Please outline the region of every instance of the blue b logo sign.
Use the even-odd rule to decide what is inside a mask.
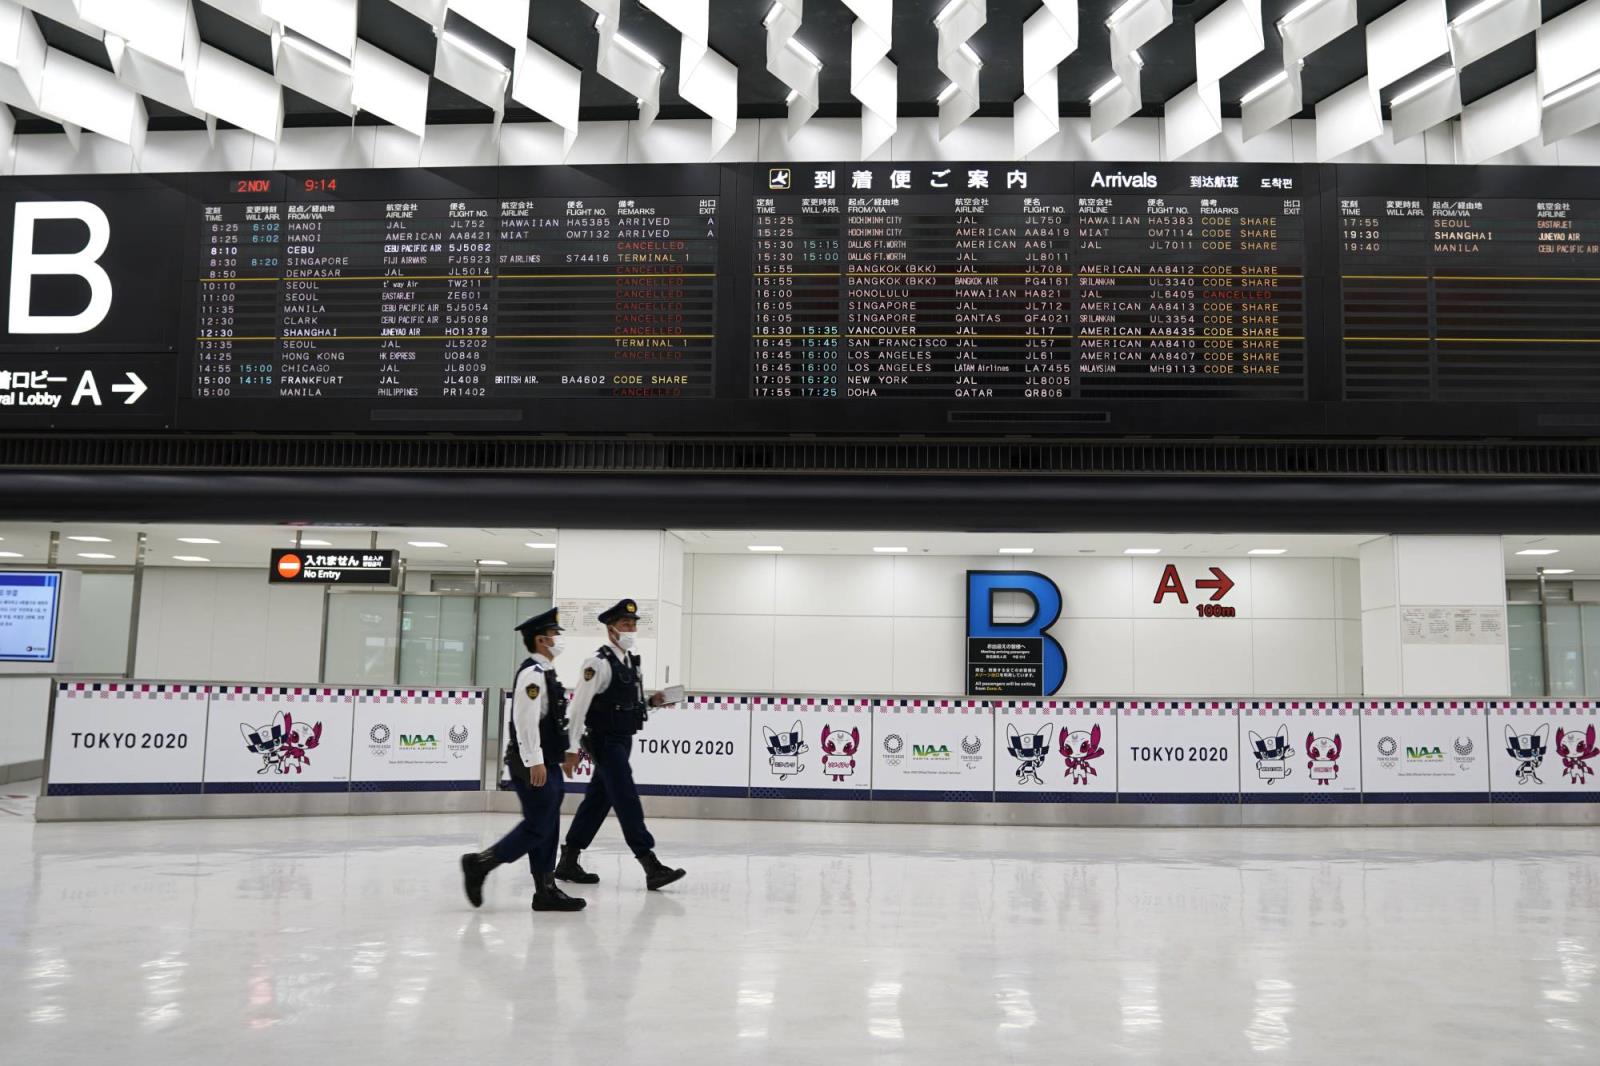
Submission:
[[[1063,599],[1055,583],[1040,573],[1025,571],[968,571],[967,578],[968,693],[976,695],[1051,695],[1058,691],[1066,678],[1067,662],[1063,647],[1047,632],[1060,617]],[[1020,592],[1032,600],[1033,614],[1024,621],[996,621],[995,602],[998,592]]]

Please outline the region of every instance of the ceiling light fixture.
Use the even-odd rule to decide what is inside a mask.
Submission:
[[[1456,70],[1452,67],[1448,67],[1395,95],[1390,101],[1391,107],[1401,105],[1435,87],[1449,81],[1457,76]]]
[[[1276,24],[1281,35],[1285,26],[1292,24],[1324,5],[1329,0],[1303,0],[1305,1],[1284,14]]]
[[[1115,76],[1108,81],[1104,83],[1092,92],[1089,97],[1091,107],[1102,99],[1121,88],[1123,83],[1120,76]]]
[[[18,552],[10,551],[0,551],[0,558],[22,558],[23,554]]]
[[[444,548],[448,547],[448,543],[437,541],[408,541],[408,546],[419,548]]]
[[[1461,27],[1482,17],[1507,4],[1511,0],[1486,0],[1460,14],[1449,23],[1453,27]]]
[[[504,70],[504,65],[499,58],[486,51],[474,43],[448,30],[441,34],[444,42],[468,54],[487,66]]]
[[[1123,554],[1127,555],[1156,555],[1161,553],[1162,549],[1158,548],[1125,548]]]
[[[1107,27],[1111,27],[1133,13],[1146,4],[1149,0],[1128,0],[1109,14],[1104,23]]]
[[[967,42],[963,42],[957,49],[960,54],[976,67],[981,69],[983,65],[983,60]]]
[[[1600,85],[1600,70],[1549,94],[1543,101],[1543,106],[1549,107],[1586,92]]]
[[[476,562],[481,566],[503,566],[508,565],[506,561],[493,559],[481,559]]]
[[[1575,572],[1571,569],[1553,568],[1540,568],[1538,572],[1545,575],[1553,575],[1557,576],[1564,575],[1569,575]]]
[[[303,547],[332,547],[331,542],[325,540],[317,539],[303,538],[298,544]]]
[[[792,52],[800,58],[819,70],[824,66],[823,61],[804,45],[794,38],[790,38],[785,45],[786,49]]]
[[[1549,548],[1528,548],[1517,551],[1515,554],[1519,556],[1544,556],[1553,555],[1559,553],[1559,549]]]
[[[618,32],[611,35],[612,42],[641,61],[654,67],[659,71],[665,72],[665,65],[647,50],[636,42]],[[594,25],[598,31],[605,23],[606,17],[601,14],[596,16]]]
[[[552,542],[525,542],[525,547],[537,550],[553,550],[558,546]]]
[[[96,552],[89,553],[78,553],[78,558],[93,560],[111,560],[117,557],[112,554]]]
[[[1005,547],[998,549],[998,554],[1011,555],[1024,555],[1033,554],[1035,549],[1031,547]]]
[[[1282,555],[1286,553],[1288,549],[1278,548],[1257,548],[1248,550],[1249,555],[1271,556]]]
[[[110,538],[92,535],[71,535],[67,539],[77,542],[84,543],[110,543]]]
[[[221,543],[220,541],[212,538],[204,537],[179,537],[178,540],[181,543],[197,545],[216,545]]]
[[[746,549],[752,552],[763,553],[780,553],[784,551],[784,547],[777,545],[749,545]]]
[[[1240,100],[1241,106],[1248,104],[1289,81],[1289,74],[1287,70],[1282,70],[1250,90],[1243,95]]]
[[[206,557],[194,555],[174,555],[173,559],[181,562],[198,563],[208,563],[212,560]]]
[[[873,548],[874,553],[887,554],[898,554],[908,552],[908,548],[904,546],[879,546]]]
[[[940,92],[936,98],[936,103],[942,105],[956,93],[959,91],[959,86],[953,82],[949,82]]]

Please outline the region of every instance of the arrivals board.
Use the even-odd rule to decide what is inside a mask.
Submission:
[[[0,179],[0,248],[11,247],[8,284],[0,285],[0,432],[60,429],[276,433],[1035,434],[1332,436],[1591,435],[1600,424],[1600,196],[1593,169],[1226,164],[904,162],[597,166],[13,177]]]

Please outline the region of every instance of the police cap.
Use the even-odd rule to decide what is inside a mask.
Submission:
[[[623,599],[613,606],[597,614],[597,620],[602,624],[609,625],[621,620],[630,618],[637,619],[638,615],[638,608],[636,602],[631,599]]]
[[[558,622],[558,608],[553,608],[526,620],[514,628],[528,639],[552,631],[560,633],[562,629]]]

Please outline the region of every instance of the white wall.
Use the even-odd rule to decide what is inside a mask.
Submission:
[[[920,556],[695,555],[685,566],[687,684],[699,691],[930,694],[960,694],[964,685],[965,575],[968,569],[1027,569],[1049,575],[1063,592],[1064,610],[1052,633],[1065,647],[1070,669],[1062,694],[1109,695],[1359,695],[1361,634],[1359,576],[1355,559],[976,558]],[[1212,564],[1221,567],[1237,584],[1223,601],[1239,611],[1235,618],[1198,618],[1192,606],[1210,594],[1186,584]],[[1151,602],[1167,562],[1179,564],[1191,605]]]
[[[135,677],[162,680],[212,680],[250,682],[316,682],[320,672],[324,589],[318,586],[271,585],[263,569],[185,568],[148,568],[144,575]]]

